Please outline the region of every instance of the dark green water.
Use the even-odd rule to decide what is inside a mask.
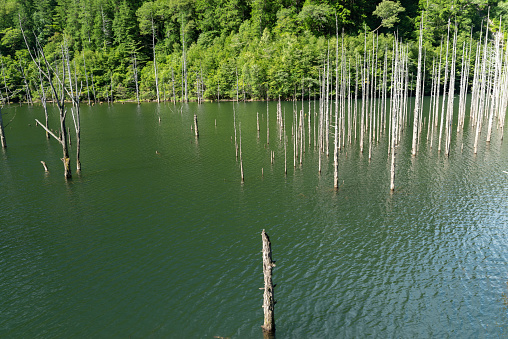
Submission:
[[[54,140],[46,141],[42,128],[35,127],[34,118],[43,119],[41,107],[4,107],[8,148],[0,156],[0,338],[127,338],[212,338],[216,336],[240,338],[261,338],[262,308],[261,230],[265,228],[272,241],[277,304],[275,310],[278,338],[428,337],[508,337],[508,173],[508,147],[496,130],[491,144],[485,144],[486,128],[476,157],[473,153],[474,133],[469,126],[457,136],[454,128],[450,157],[437,153],[437,138],[431,151],[428,146],[425,129],[417,158],[411,158],[411,130],[406,131],[398,151],[395,193],[390,194],[386,135],[373,148],[372,160],[368,161],[368,147],[362,156],[356,140],[341,151],[339,163],[340,190],[333,191],[332,151],[329,159],[323,158],[323,172],[318,176],[318,152],[307,144],[302,166],[293,167],[291,141],[288,148],[288,176],[284,177],[284,149],[276,130],[275,103],[270,103],[270,144],[266,146],[266,103],[241,103],[236,106],[237,120],[241,122],[245,183],[240,184],[240,169],[235,157],[232,103],[195,105],[118,104],[82,108],[82,173],[64,182],[60,147]],[[191,130],[194,112],[199,116],[200,137],[197,142]],[[259,139],[256,130],[256,111],[260,114],[261,128]],[[292,103],[285,106],[289,132]],[[45,175],[40,160],[47,162],[51,173]],[[275,151],[275,164],[270,163],[270,151]]]

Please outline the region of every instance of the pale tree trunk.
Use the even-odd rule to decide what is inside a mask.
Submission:
[[[157,64],[156,58],[155,41],[155,29],[153,15],[151,17],[152,38],[153,57],[155,82],[157,99],[157,102],[160,103],[160,98],[158,81]]]
[[[335,72],[335,125],[334,148],[334,188],[338,190],[338,159],[339,137],[338,133],[339,127],[338,115],[339,113],[338,90],[339,88],[338,83],[339,79],[338,74],[338,33],[337,14],[335,18],[336,20],[336,49]]]
[[[60,143],[62,147],[63,158],[61,159],[64,165],[64,177],[69,180],[72,176],[70,168],[70,161],[67,142],[67,131],[65,121],[66,116],[65,101],[65,93],[69,91],[65,87],[65,78],[66,74],[65,67],[65,57],[64,48],[62,45],[62,77],[60,78],[57,71],[53,69],[47,60],[44,52],[37,40],[37,55],[39,56],[39,60],[35,59],[26,39],[22,26],[20,24],[21,31],[25,41],[28,50],[33,61],[39,70],[47,80],[52,90],[54,98],[57,99],[57,105],[59,110],[60,120],[60,136],[57,136],[36,119],[36,122]],[[61,99],[52,81],[52,72],[56,74],[58,83],[62,86]],[[41,57],[44,64],[46,71],[42,68],[41,61]]]
[[[7,147],[4,130],[2,115],[1,110],[1,106],[0,109],[0,141],[2,148],[6,148]]]
[[[21,60],[19,63],[20,69],[25,86],[26,90],[26,96],[28,104],[33,105],[31,94],[29,86],[24,70],[23,66],[21,64]]]
[[[138,76],[137,61],[136,57],[136,53],[133,53],[133,73],[136,91],[136,99],[139,106],[140,101],[139,97],[139,93]]]
[[[261,234],[263,247],[262,253],[263,261],[264,287],[263,303],[264,315],[264,323],[262,327],[264,333],[268,335],[275,335],[275,327],[274,306],[276,302],[274,298],[274,288],[275,286],[272,281],[272,270],[274,266],[275,268],[275,263],[272,259],[272,255],[271,244],[269,238],[264,229]]]
[[[45,124],[46,128],[50,128],[48,126],[48,122],[49,118],[48,116],[47,105],[46,94],[43,83],[42,75],[40,71],[39,70],[39,75],[41,91],[42,96],[41,97],[41,102],[43,106],[45,114]],[[50,137],[48,133],[46,131],[46,136],[48,140]]]
[[[0,52],[0,61],[1,71],[4,82],[4,86],[6,99],[8,104],[10,104],[8,92],[8,89],[6,81],[6,77],[4,71],[4,66],[2,56]]]
[[[82,53],[84,69],[86,82],[87,90],[88,103],[89,107],[91,103],[90,100],[90,93],[89,89],[88,76],[86,67],[86,63],[85,58],[84,51],[83,49]]]
[[[172,66],[171,70],[172,78],[172,91],[173,99],[173,103],[176,104],[176,99],[175,86],[174,71]]]
[[[417,139],[419,123],[418,118],[419,118],[421,93],[422,89],[421,85],[422,67],[423,38],[423,14],[420,25],[419,46],[418,60],[417,77],[416,91],[414,112],[413,121],[413,127],[412,150],[412,156],[416,156],[417,146]]]
[[[81,88],[78,92],[77,82],[76,65],[74,65],[74,85],[72,82],[72,73],[70,67],[70,61],[68,49],[66,51],[66,56],[67,68],[69,76],[69,85],[73,106],[71,109],[72,116],[74,124],[76,137],[76,169],[78,172],[81,170],[80,155],[80,94]]]
[[[185,102],[188,102],[188,92],[187,73],[186,53],[185,36],[185,27],[183,24],[183,15],[182,18],[182,27],[183,55],[183,62],[184,82],[184,93],[185,97],[184,98]]]

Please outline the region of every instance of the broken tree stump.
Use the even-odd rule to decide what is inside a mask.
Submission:
[[[198,121],[196,113],[194,116],[194,124],[195,136],[198,137],[199,137],[198,125]]]
[[[264,286],[263,304],[264,314],[264,323],[262,326],[263,332],[265,335],[273,336],[275,333],[274,306],[276,302],[275,303],[274,296],[274,287],[272,280],[272,268],[275,267],[275,263],[272,258],[271,244],[269,238],[264,229],[261,234],[263,246],[262,254],[263,262]]]
[[[49,172],[49,171],[45,162],[43,161],[41,161],[41,163],[43,166],[45,170],[45,172]]]

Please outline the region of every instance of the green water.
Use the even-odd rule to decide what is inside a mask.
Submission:
[[[275,312],[278,338],[428,337],[508,337],[508,173],[508,146],[496,129],[491,144],[485,143],[486,129],[482,134],[478,154],[473,154],[474,132],[469,125],[457,135],[454,128],[450,157],[437,153],[437,133],[431,150],[424,130],[417,158],[411,157],[411,129],[406,131],[397,152],[396,191],[390,194],[388,146],[385,133],[373,147],[372,160],[359,152],[358,140],[342,149],[339,158],[340,190],[333,191],[332,154],[323,157],[323,172],[318,174],[318,153],[313,144],[308,147],[308,130],[302,166],[293,167],[292,139],[287,148],[288,174],[284,176],[284,148],[276,128],[275,103],[270,103],[270,142],[267,146],[266,103],[235,103],[237,123],[241,122],[245,183],[240,182],[240,167],[235,157],[232,102],[181,105],[134,104],[82,107],[82,173],[64,181],[61,148],[54,139],[49,141],[33,119],[43,119],[42,107],[10,106],[3,109],[8,147],[0,156],[0,338],[212,338],[216,336],[238,338],[261,338],[262,308],[261,230],[265,228],[272,241],[277,302]],[[194,113],[198,115],[200,136],[197,141],[191,128]],[[284,103],[290,137],[292,103]],[[261,132],[256,132],[256,112],[260,118]],[[40,160],[47,162],[50,172],[45,174]],[[73,169],[75,145],[70,148]],[[276,153],[273,165],[270,160],[271,150]]]

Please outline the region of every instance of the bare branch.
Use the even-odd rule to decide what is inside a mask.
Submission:
[[[37,119],[34,120],[37,122],[38,126],[39,125],[44,129],[52,136],[61,144],[63,144],[63,141],[58,137],[44,125]]]

